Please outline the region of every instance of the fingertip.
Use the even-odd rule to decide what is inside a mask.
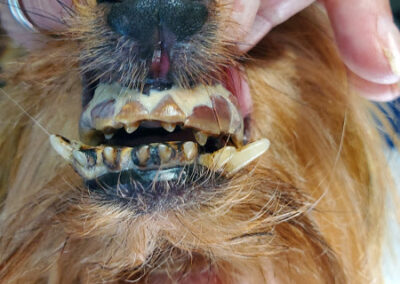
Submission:
[[[52,0],[21,0],[24,9],[29,18],[35,26],[42,30],[49,31],[57,31],[65,29],[65,25],[64,18],[67,17],[70,12],[72,5],[72,0],[58,0],[60,1]]]
[[[353,73],[349,72],[349,79],[351,86],[356,93],[365,98],[373,101],[382,102],[387,102],[392,101],[400,97],[400,83],[398,82],[394,84],[378,84],[365,80],[357,75]]]
[[[333,27],[337,43],[343,59],[348,68],[367,81],[373,82],[377,84],[385,85],[394,84],[400,80],[400,34],[393,21],[390,8],[387,1],[351,0],[344,1],[332,0],[325,0],[325,4]]]

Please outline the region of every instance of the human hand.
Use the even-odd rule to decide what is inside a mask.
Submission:
[[[326,8],[334,30],[338,46],[344,62],[350,70],[349,74],[354,86],[367,98],[374,100],[383,101],[395,99],[400,95],[400,34],[393,22],[391,10],[388,0],[321,0]],[[231,37],[238,42],[238,49],[245,52],[251,48],[275,26],[283,22],[315,1],[313,0],[233,0],[233,11],[232,18],[240,25],[242,32],[239,36],[232,33]],[[63,29],[62,18],[68,11],[66,7],[70,7],[72,0],[20,0],[35,26],[45,30]],[[11,36],[18,42],[30,48],[38,47],[44,41],[45,37],[29,32],[16,23],[8,11],[8,7],[1,5],[3,24]]]
[[[379,101],[386,101],[394,99],[400,96],[400,33],[393,21],[389,0],[322,0],[328,13],[335,35],[338,47],[344,62],[350,71],[349,75],[353,84],[364,97]],[[239,43],[239,49],[243,52],[249,50],[275,26],[281,23],[311,4],[315,0],[234,0],[233,11],[233,18],[240,26],[242,31],[238,36],[236,31],[230,36]]]

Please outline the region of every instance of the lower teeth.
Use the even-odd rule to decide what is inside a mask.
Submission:
[[[197,163],[215,172],[219,172],[228,177],[233,175],[266,152],[268,150],[270,143],[267,139],[262,139],[247,145],[239,149],[231,146],[226,146],[213,153],[199,154],[198,144],[191,142],[182,142],[158,143],[137,147],[118,147],[100,146],[94,147],[88,146],[76,141],[71,142],[61,136],[53,135],[50,138],[51,144],[56,151],[73,166],[76,171],[86,180],[93,180],[105,174],[138,169],[144,170],[151,169],[168,168],[193,164]]]

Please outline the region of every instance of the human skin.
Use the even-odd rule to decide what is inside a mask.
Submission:
[[[389,0],[322,0],[321,3],[325,6],[335,34],[337,44],[343,60],[349,71],[349,77],[361,95],[371,100],[384,101],[392,100],[400,96],[400,33],[393,21]],[[237,48],[243,53],[250,49],[274,27],[285,21],[314,2],[314,0],[233,0],[232,19],[239,24],[240,31],[226,31],[237,44]],[[60,30],[66,27],[61,20],[67,13],[67,9],[63,9],[62,5],[70,8],[72,0],[21,0],[34,25],[43,30]],[[9,13],[7,5],[1,5],[1,14],[4,27],[15,41],[30,49],[39,48],[47,40],[45,36],[28,31],[16,23]],[[248,91],[245,79],[241,78],[243,88]],[[248,105],[249,111],[252,106]]]

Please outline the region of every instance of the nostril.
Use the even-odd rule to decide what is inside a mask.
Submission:
[[[157,28],[159,24],[159,20],[157,4],[160,1],[154,0],[125,0],[127,1],[113,3],[107,18],[108,25],[116,32],[122,35],[131,37],[141,42],[145,42],[152,41],[152,37],[156,36]]]
[[[161,1],[160,12],[160,16],[162,23],[166,25],[176,36],[178,40],[183,40],[199,32],[205,23],[208,17],[208,9],[205,4],[196,1],[190,0],[173,1]]]
[[[112,5],[107,19],[108,25],[116,32],[122,35],[129,36],[141,42],[147,43],[159,40],[158,35],[161,27],[165,28],[174,34],[178,41],[184,40],[200,31],[207,20],[208,16],[208,7],[202,2],[191,0],[126,0],[121,2],[108,2]]]

